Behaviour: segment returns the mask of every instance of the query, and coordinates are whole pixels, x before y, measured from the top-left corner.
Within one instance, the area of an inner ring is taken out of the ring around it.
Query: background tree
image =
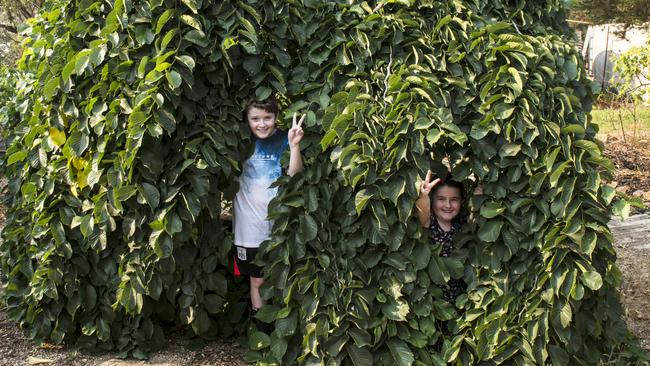
[[[0,0],[0,64],[9,65],[13,64],[20,54],[19,45],[20,39],[19,32],[20,24],[24,23],[27,19],[34,17],[36,13],[40,8],[44,0]]]
[[[618,23],[623,24],[626,28],[635,25],[642,25],[650,20],[650,7],[647,0],[574,0],[572,4],[572,18],[588,21],[596,24],[613,23]]]

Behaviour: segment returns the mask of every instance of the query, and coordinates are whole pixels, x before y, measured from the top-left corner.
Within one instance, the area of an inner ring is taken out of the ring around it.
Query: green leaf
[[[66,140],[66,136],[64,132],[52,127],[52,128],[49,129],[49,135],[50,139],[54,145],[58,147],[62,146],[65,142]]]
[[[97,327],[97,338],[103,341],[107,341],[110,337],[110,327],[108,322],[103,318],[98,318],[96,323]]]
[[[318,232],[318,225],[314,219],[308,214],[304,214],[304,215],[300,217],[300,230],[303,235],[303,239],[305,242],[313,240],[317,236]]]
[[[191,324],[192,328],[196,334],[201,335],[207,333],[210,328],[211,321],[206,311],[201,308],[194,309],[195,316]]]
[[[549,177],[549,180],[551,188],[553,188],[557,186],[558,181],[560,177],[564,171],[569,165],[572,162],[568,161],[565,161],[557,166],[553,171]]]
[[[560,311],[560,321],[563,327],[567,328],[570,324],[572,319],[572,311],[571,306],[569,302],[565,302]]]
[[[91,50],[87,49],[84,49],[78,53],[75,59],[75,65],[74,70],[75,74],[79,75],[83,73],[87,66],[88,66],[90,59]]]
[[[181,0],[183,4],[185,4],[194,14],[198,14],[198,9],[196,0]]]
[[[499,155],[503,157],[511,157],[516,156],[520,153],[521,149],[521,144],[507,143],[503,144],[499,151]]]
[[[179,88],[182,82],[182,79],[179,73],[175,71],[171,70],[172,71],[168,71],[165,75],[169,84],[171,89],[175,89]]]
[[[271,344],[269,336],[261,332],[254,332],[249,338],[249,348],[253,350],[260,350],[267,347]]]
[[[398,200],[401,195],[405,192],[406,186],[406,181],[404,177],[394,177],[396,178],[383,185],[380,187],[382,197],[388,199],[395,205],[397,205]]]
[[[364,189],[360,191],[355,195],[355,208],[357,215],[360,215],[361,211],[364,209],[368,202],[373,196],[373,195],[369,190],[365,189]]]
[[[408,366],[412,365],[414,361],[414,357],[412,352],[408,346],[402,340],[396,339],[390,339],[386,342],[389,349],[392,357],[395,362],[395,365],[402,366]]]
[[[510,117],[513,113],[515,109],[515,106],[513,105],[508,104],[504,103],[498,103],[494,109],[495,117],[495,118],[502,119],[506,119]]]
[[[498,238],[504,223],[502,220],[490,220],[480,226],[478,233],[478,237],[483,241],[488,242],[495,242]]]
[[[602,197],[605,202],[608,206],[616,195],[616,189],[608,185],[602,185],[601,187]]]
[[[480,211],[481,216],[482,216],[489,219],[496,217],[500,215],[505,211],[505,206],[504,208],[501,204],[494,202],[487,202],[482,205]]]
[[[266,304],[260,308],[255,314],[255,318],[263,322],[268,323],[273,323],[276,319],[276,317],[281,307],[274,305],[270,304]]]
[[[167,258],[171,256],[173,252],[173,243],[171,238],[169,235],[162,233],[155,242],[154,247],[155,252],[158,257],[162,259]]]
[[[345,346],[351,359],[353,364],[356,366],[374,366],[374,360],[372,355],[368,349],[358,347],[349,343]]]
[[[562,348],[551,344],[548,346],[551,359],[553,366],[565,366],[571,364],[569,356],[566,351]]]
[[[97,302],[97,294],[95,288],[91,284],[87,283],[80,287],[80,296],[81,304],[85,310],[89,311],[94,309]]]
[[[10,155],[7,160],[7,164],[10,165],[14,164],[14,163],[22,161],[27,157],[28,153],[28,152],[24,150],[20,150]]]
[[[397,321],[405,321],[408,314],[409,314],[410,310],[409,304],[400,299],[396,300],[392,299],[382,306],[382,311],[385,316],[389,319]]]
[[[181,23],[182,22],[191,27],[197,30],[202,31],[202,29],[200,21],[190,15],[184,14],[180,16]]]
[[[85,239],[86,238],[92,233],[94,229],[94,220],[92,214],[89,214],[82,217],[80,226],[80,230]]]
[[[630,206],[629,202],[623,199],[618,199],[620,200],[615,201],[613,205],[612,206],[612,210],[613,214],[619,217],[624,220],[628,218],[631,210],[631,206]]]
[[[263,86],[259,86],[255,91],[255,98],[260,101],[265,100],[271,96],[272,92],[272,91],[269,87]]]
[[[201,31],[196,29],[192,29],[183,35],[183,39],[184,39],[197,45],[204,48],[209,46],[210,45],[210,41],[206,35]]]
[[[223,310],[224,300],[221,296],[214,294],[206,294],[204,298],[203,304],[207,312],[214,314],[220,314]]]
[[[582,273],[581,278],[581,279],[585,286],[586,286],[594,291],[595,291],[599,290],[602,286],[603,285],[603,281],[601,276],[597,271],[593,270]]]
[[[160,199],[160,194],[156,186],[146,182],[142,182],[138,188],[140,192],[143,196],[147,202],[151,209],[155,209],[159,205]]]
[[[193,71],[195,67],[196,62],[195,61],[191,56],[187,55],[183,55],[179,56],[176,56],[176,59],[180,61],[182,63],[191,71]]]
[[[169,20],[175,12],[175,10],[173,9],[168,9],[163,12],[163,13],[158,19],[156,23],[156,25],[155,34],[159,34],[163,28],[164,26]]]
[[[431,256],[431,249],[429,244],[419,244],[414,250],[412,254],[413,262],[416,270],[420,270],[428,267]]]
[[[83,133],[79,131],[74,131],[68,140],[68,143],[73,152],[75,156],[80,157],[85,152],[89,145],[89,140],[88,136]]]
[[[46,83],[43,89],[43,93],[45,98],[52,98],[56,93],[60,86],[60,78],[58,77],[54,77],[49,80]]]
[[[294,311],[293,313],[284,318],[275,321],[275,329],[278,334],[284,337],[287,337],[294,334],[296,332],[297,324],[297,317]]]

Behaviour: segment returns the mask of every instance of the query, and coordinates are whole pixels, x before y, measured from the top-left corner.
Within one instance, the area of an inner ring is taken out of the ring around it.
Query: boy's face
[[[248,112],[247,116],[249,127],[254,136],[259,139],[265,139],[273,135],[276,129],[276,116],[272,113],[256,107],[251,107]]]
[[[457,187],[443,186],[438,189],[434,195],[433,205],[433,211],[436,218],[440,221],[450,223],[460,212],[462,198],[461,197],[461,193]]]

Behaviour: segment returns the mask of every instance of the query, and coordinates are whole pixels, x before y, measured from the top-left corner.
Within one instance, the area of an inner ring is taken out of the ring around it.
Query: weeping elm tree
[[[204,338],[246,332],[245,287],[229,273],[233,232],[220,218],[222,208],[234,197],[242,163],[250,152],[251,138],[242,118],[243,99],[252,93],[261,100],[274,93],[285,103],[279,127],[296,111],[307,111],[302,149],[305,165],[303,173],[278,179],[279,195],[268,205],[274,232],[259,254],[266,267],[263,296],[273,300],[256,317],[273,325],[272,334],[250,332],[248,360],[268,364],[423,365],[458,364],[595,364],[602,361],[626,364],[643,360],[625,326],[616,289],[621,280],[607,223],[612,213],[625,213],[630,208],[607,183],[613,169],[595,138],[597,127],[590,122],[591,92],[579,56],[569,39],[562,1],[454,0],[349,1],[51,0],[27,26],[24,53],[18,63],[21,74],[5,159],[7,220],[0,249],[7,310],[38,341],[74,341],[86,347],[118,350],[140,357],[161,345],[164,324],[182,324]],[[455,240],[458,255],[443,258],[419,223],[414,208],[419,178],[429,169],[443,177],[448,165],[455,180],[483,187],[484,194],[467,200],[469,220]],[[442,299],[442,288],[452,279],[465,281],[467,290],[453,304]]]

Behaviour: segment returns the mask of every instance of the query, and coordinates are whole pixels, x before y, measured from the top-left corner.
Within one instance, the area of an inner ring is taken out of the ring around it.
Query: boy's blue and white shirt
[[[273,135],[265,139],[256,139],[253,155],[244,162],[240,183],[240,188],[234,199],[233,206],[234,213],[233,217],[235,245],[250,248],[257,248],[262,242],[270,237],[272,222],[267,220],[268,212],[268,205],[271,199],[277,195],[277,187],[272,188],[268,187],[282,175],[280,160],[281,155],[288,147],[287,133],[276,129]]]

